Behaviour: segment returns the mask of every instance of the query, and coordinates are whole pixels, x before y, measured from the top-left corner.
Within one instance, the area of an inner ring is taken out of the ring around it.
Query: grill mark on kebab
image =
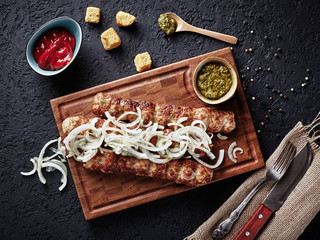
[[[176,160],[171,160],[170,162],[163,164],[154,163],[146,159],[138,159],[134,157],[123,156],[108,152],[102,153],[98,152],[93,158],[83,164],[84,167],[90,170],[100,171],[105,173],[122,174],[132,174],[140,176],[145,176],[166,179],[177,182],[175,183],[191,186],[199,186],[211,182],[213,174],[213,170],[202,165],[196,161],[184,158]],[[70,132],[75,128],[83,124],[89,123],[91,119],[86,117],[78,116],[70,117],[64,120],[62,124],[63,131],[66,136]],[[105,120],[100,118],[96,124],[96,127],[101,127]]]
[[[94,96],[92,110],[94,114],[101,117],[105,117],[105,112],[108,111],[111,116],[119,117],[121,115],[125,112],[130,111],[137,112],[137,107],[141,108],[142,119],[144,119],[144,124],[151,122],[157,123],[164,126],[170,123],[174,122],[183,117],[187,117],[187,121],[182,124],[189,125],[195,120],[202,120],[207,128],[207,132],[213,132],[228,133],[235,129],[236,125],[233,112],[229,111],[212,110],[205,107],[197,108],[186,107],[171,105],[167,105],[155,104],[150,102],[127,100],[111,95],[107,95],[103,93],[99,93]],[[128,115],[122,120],[126,120],[130,122],[134,120],[135,116]]]

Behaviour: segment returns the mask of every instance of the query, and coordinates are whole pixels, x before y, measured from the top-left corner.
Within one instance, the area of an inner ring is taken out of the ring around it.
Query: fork
[[[278,181],[284,174],[288,168],[295,154],[296,150],[295,146],[293,146],[290,142],[286,142],[284,148],[277,159],[273,165],[268,171],[265,178],[253,189],[241,203],[229,216],[226,220],[219,224],[218,228],[213,231],[212,238],[215,240],[222,239],[230,230],[236,220],[237,220],[244,209],[249,202],[262,186],[271,181]]]

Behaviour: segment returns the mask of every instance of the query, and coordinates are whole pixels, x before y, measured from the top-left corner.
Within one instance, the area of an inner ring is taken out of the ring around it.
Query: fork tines
[[[296,148],[294,147],[292,143],[288,141],[286,143],[284,148],[280,154],[276,162],[273,167],[278,173],[278,170],[280,174],[284,173],[287,169],[288,168],[295,153]]]

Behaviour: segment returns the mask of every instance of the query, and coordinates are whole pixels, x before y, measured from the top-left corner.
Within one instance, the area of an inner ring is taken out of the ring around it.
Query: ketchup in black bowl
[[[46,70],[58,70],[64,67],[70,63],[72,59],[76,43],[75,37],[69,32],[63,28],[59,27],[55,28],[49,30],[42,34],[35,44],[33,51],[33,55],[35,60],[40,68]]]

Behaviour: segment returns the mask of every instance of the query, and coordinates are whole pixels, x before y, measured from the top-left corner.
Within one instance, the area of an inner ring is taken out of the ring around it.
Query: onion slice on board
[[[222,135],[219,133],[218,132],[217,137],[221,140],[226,140],[229,138],[226,136]]]
[[[237,163],[237,160],[233,157],[232,153],[234,149],[237,145],[238,144],[234,141],[235,142],[231,143],[228,149],[228,155],[229,159],[235,163]]]
[[[233,157],[236,159],[237,157],[236,152],[238,152],[239,150],[240,154],[243,154],[243,149],[239,147],[235,148],[234,148],[232,152]]]

